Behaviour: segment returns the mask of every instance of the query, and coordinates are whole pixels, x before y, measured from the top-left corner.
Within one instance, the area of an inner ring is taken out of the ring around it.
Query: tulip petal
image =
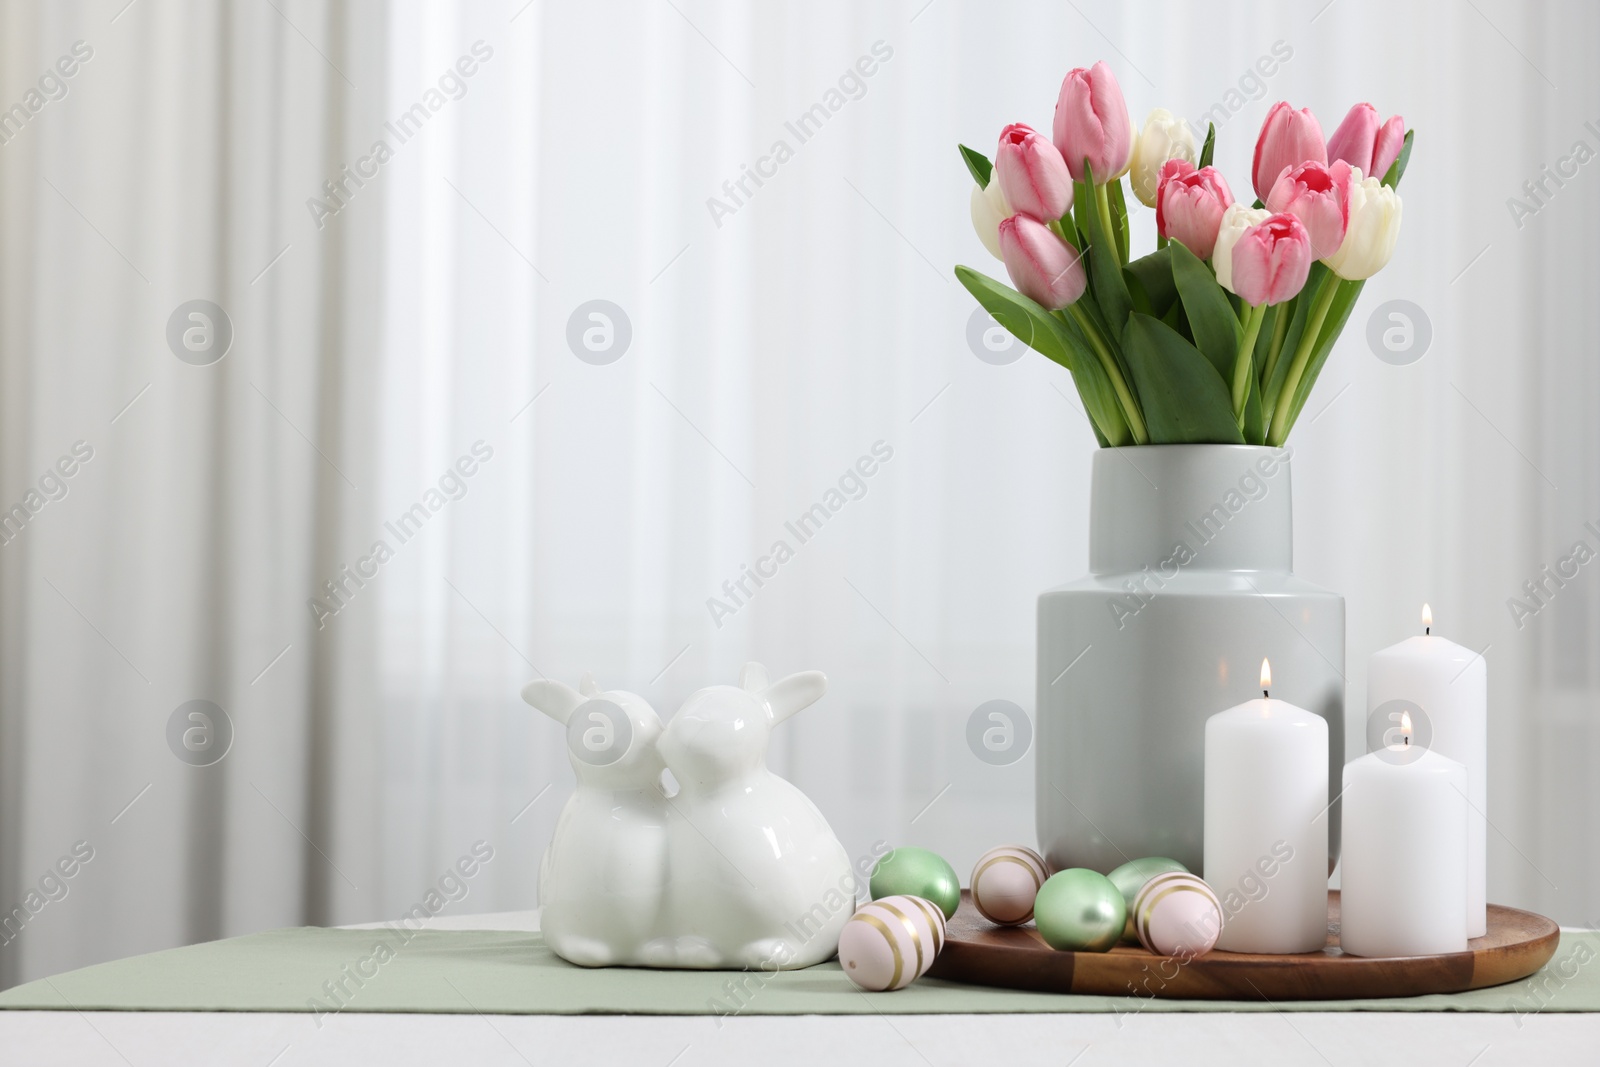
[[[1131,157],[1132,143],[1131,120],[1119,85],[1107,64],[1100,61],[1088,69],[1078,68],[1068,72],[1062,83],[1053,120],[1052,139],[1065,160],[1074,181],[1085,181],[1084,162],[1086,158],[1101,182],[1119,177],[1127,171]]]
[[[1001,222],[999,226],[999,241],[1008,274],[1017,290],[1051,311],[1066,307],[1081,297],[1087,284],[1087,277],[1078,252],[1038,220],[1026,215],[1016,215]]]
[[[1385,121],[1379,129],[1375,140],[1371,171],[1363,170],[1363,174],[1370,174],[1382,179],[1399,156],[1405,138],[1405,127],[1403,117],[1396,115]]]
[[[1272,186],[1286,169],[1308,161],[1327,163],[1328,156],[1320,125],[1309,109],[1295,110],[1285,101],[1279,101],[1269,112],[1258,137],[1253,157],[1252,180],[1258,198],[1265,202]]]

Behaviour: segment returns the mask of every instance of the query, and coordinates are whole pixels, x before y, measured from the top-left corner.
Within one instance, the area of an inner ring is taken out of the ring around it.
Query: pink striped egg
[[[1039,890],[1049,875],[1045,862],[1039,854],[1027,846],[1008,845],[996,847],[984,853],[975,864],[970,880],[973,903],[981,914],[990,921],[999,925],[1019,925],[1033,918],[1035,900]]]
[[[945,937],[945,919],[940,909],[931,902],[918,897],[895,895],[865,903],[845,924],[839,938],[838,958],[844,973],[861,989],[872,992],[899,990],[928,971],[943,946]]]
[[[1218,897],[1203,880],[1189,873],[1169,872],[1150,879],[1136,896],[1131,918],[1138,940],[1148,950],[1159,955],[1189,958],[1203,954],[1214,947],[1223,927],[1224,913]]]

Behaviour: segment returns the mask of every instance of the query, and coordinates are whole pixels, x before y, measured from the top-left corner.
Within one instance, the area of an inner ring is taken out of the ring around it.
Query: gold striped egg
[[[1029,847],[1018,845],[1004,845],[984,852],[975,865],[969,882],[974,905],[985,918],[994,923],[1006,926],[1023,924],[1033,918],[1035,901],[1038,891],[1049,875],[1046,863],[1040,855]]]
[[[937,905],[920,897],[893,895],[866,903],[845,923],[839,938],[838,958],[844,973],[859,987],[868,992],[899,990],[928,971],[943,946],[945,938],[945,918]]]
[[[1139,892],[1135,900],[1132,919],[1137,937],[1146,949],[1159,955],[1189,958],[1212,950],[1219,936],[1224,922],[1224,913],[1218,897],[1203,880],[1189,873],[1169,872],[1150,879]]]

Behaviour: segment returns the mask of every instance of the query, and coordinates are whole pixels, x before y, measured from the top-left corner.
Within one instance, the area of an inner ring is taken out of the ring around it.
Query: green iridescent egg
[[[1104,952],[1115,946],[1124,930],[1128,909],[1121,893],[1106,875],[1084,868],[1070,868],[1052,875],[1041,888],[1035,902],[1035,923],[1043,939],[1053,948],[1060,950]]]
[[[1124,899],[1127,915],[1122,938],[1128,940],[1137,940],[1133,925],[1133,904],[1139,892],[1148,881],[1158,875],[1171,872],[1190,873],[1184,865],[1175,860],[1164,857],[1146,857],[1127,862],[1111,871],[1107,877],[1121,893]]]
[[[875,900],[888,896],[903,895],[920,897],[937,905],[948,919],[953,917],[959,905],[961,893],[959,879],[953,867],[936,853],[918,847],[900,847],[887,852],[875,866],[869,881],[870,896]]]

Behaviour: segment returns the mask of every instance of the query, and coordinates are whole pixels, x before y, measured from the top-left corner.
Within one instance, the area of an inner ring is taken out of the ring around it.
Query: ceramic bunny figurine
[[[661,954],[646,948],[658,932],[668,875],[666,816],[660,780],[664,767],[656,747],[663,728],[655,711],[643,698],[625,691],[602,691],[587,674],[578,690],[556,681],[534,681],[522,689],[522,699],[567,727],[568,757],[577,776],[577,789],[560,814],[551,843],[541,863],[539,885],[543,939],[562,958],[583,966],[640,965]]]
[[[666,909],[677,938],[654,945],[659,964],[689,968],[799,968],[826,960],[836,954],[840,930],[853,912],[856,879],[847,854],[818,808],[796,787],[767,769],[765,758],[772,727],[824,696],[827,678],[819,671],[799,673],[770,684],[760,664],[748,663],[737,686],[712,686],[692,694],[666,727],[659,744],[661,756],[679,785],[679,792],[666,803],[670,875]]]

